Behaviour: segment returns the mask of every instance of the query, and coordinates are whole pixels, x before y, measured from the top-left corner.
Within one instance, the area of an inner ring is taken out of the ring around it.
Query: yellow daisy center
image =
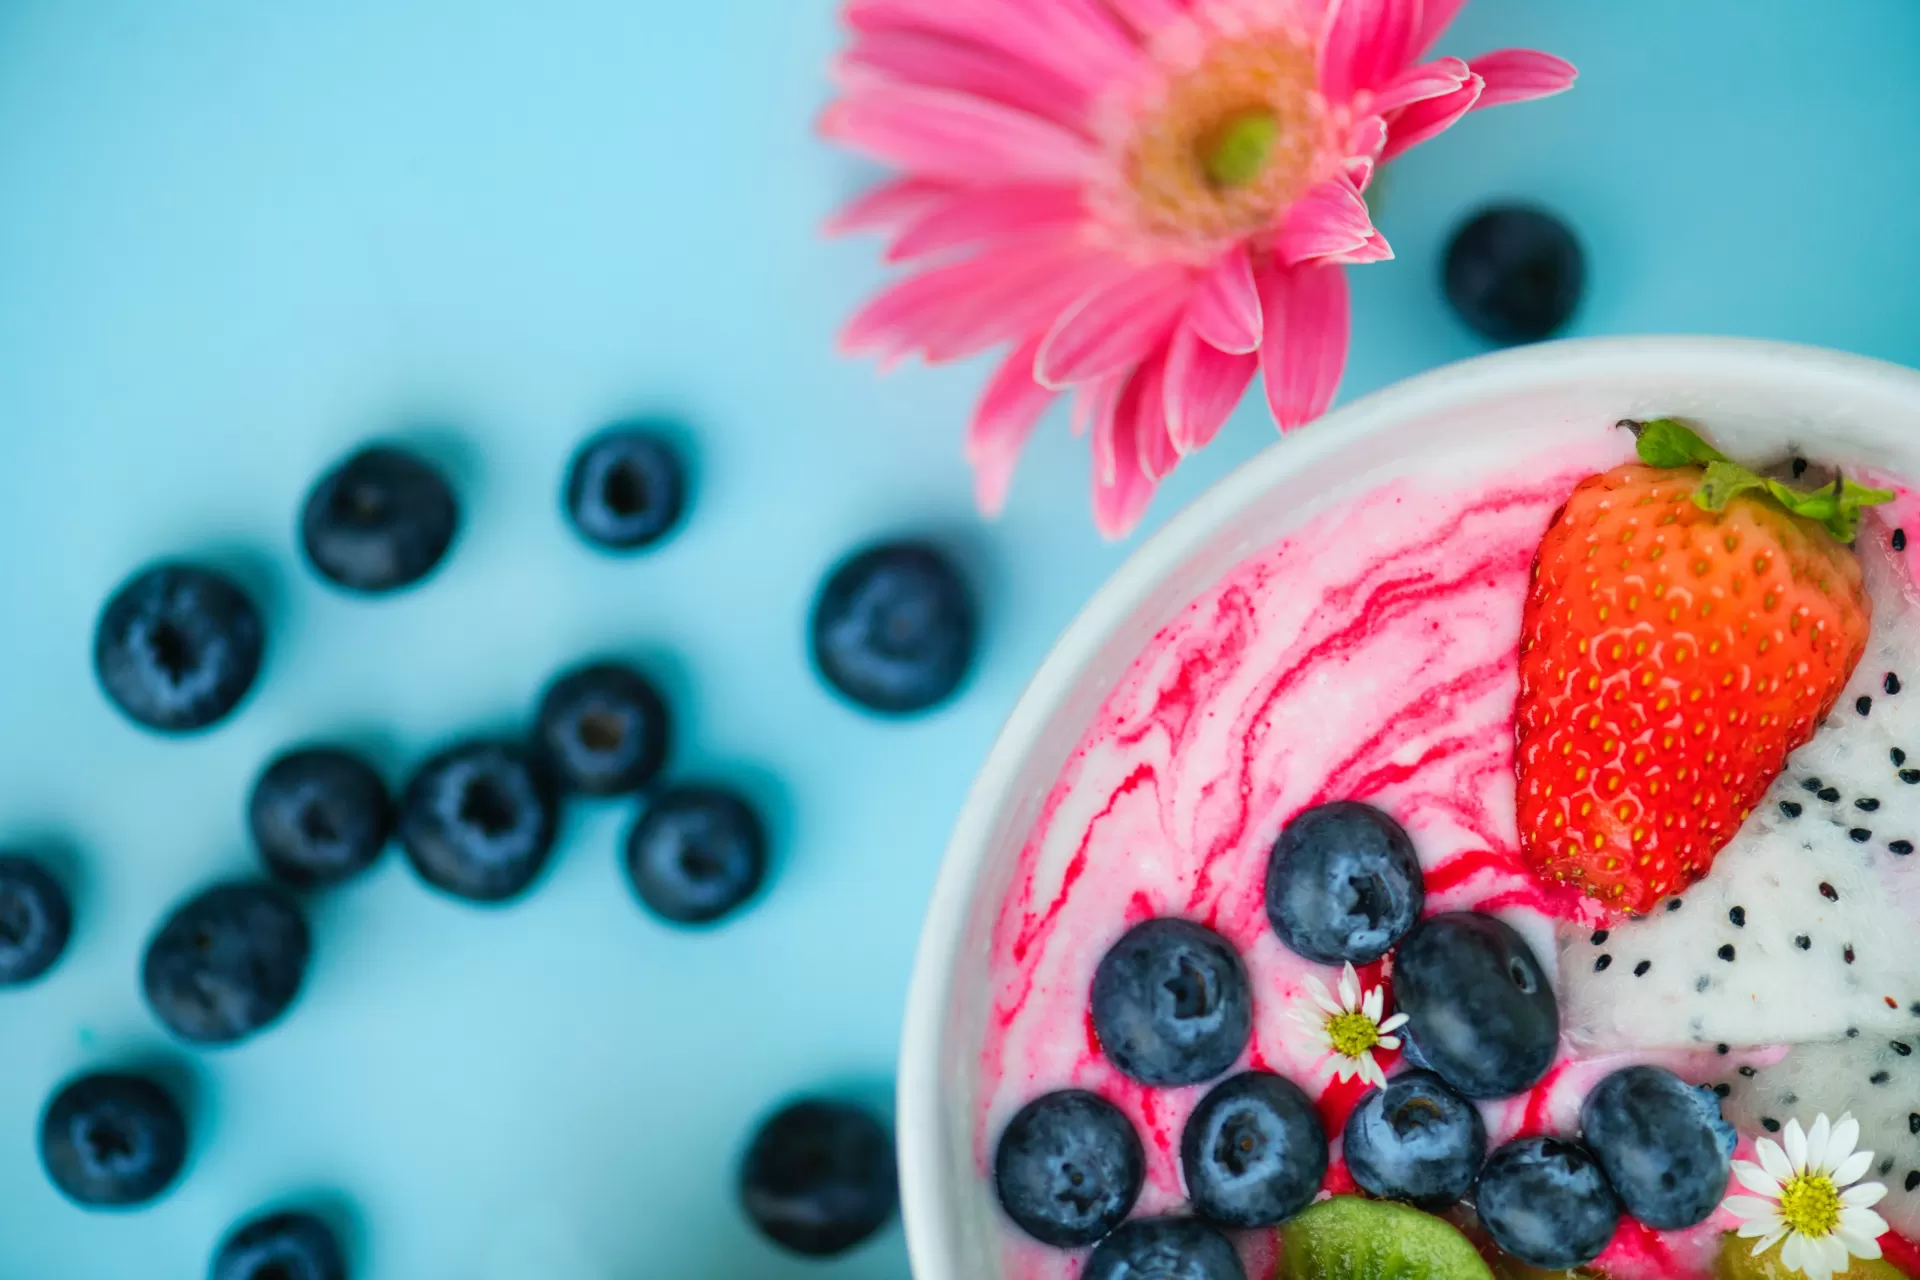
[[[1334,1051],[1350,1058],[1360,1058],[1376,1047],[1380,1041],[1377,1024],[1363,1013],[1350,1011],[1329,1017],[1327,1024],[1327,1034]]]
[[[1831,1234],[1838,1226],[1842,1205],[1839,1193],[1831,1178],[1822,1175],[1803,1173],[1791,1177],[1783,1185],[1779,1203],[1779,1212],[1783,1224],[1802,1236],[1820,1238]]]
[[[1269,226],[1309,184],[1321,125],[1314,111],[1315,66],[1312,50],[1287,34],[1269,34],[1220,44],[1201,64],[1173,78],[1158,104],[1142,120],[1131,144],[1128,171],[1141,226],[1150,233],[1187,240],[1239,237]]]

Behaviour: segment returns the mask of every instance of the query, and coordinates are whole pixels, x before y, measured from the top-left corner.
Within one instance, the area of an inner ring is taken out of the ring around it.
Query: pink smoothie
[[[1364,800],[1393,815],[1409,832],[1425,870],[1429,911],[1472,909],[1502,914],[1553,964],[1552,922],[1582,915],[1582,901],[1548,896],[1520,863],[1515,825],[1513,723],[1522,603],[1534,550],[1555,511],[1579,479],[1629,457],[1625,434],[1601,433],[1589,449],[1528,459],[1499,473],[1396,481],[1337,506],[1246,561],[1201,595],[1151,641],[1116,686],[1059,776],[1026,845],[992,939],[994,1003],[981,1061],[982,1095],[975,1145],[984,1175],[1000,1128],[1023,1103],[1054,1088],[1083,1087],[1116,1102],[1133,1121],[1147,1153],[1147,1180],[1136,1213],[1177,1210],[1183,1200],[1178,1149],[1183,1122],[1206,1088],[1150,1089],[1123,1076],[1103,1058],[1089,1022],[1088,993],[1098,960],[1125,929],[1147,917],[1173,914],[1207,923],[1238,947],[1251,977],[1255,1004],[1253,1041],[1236,1070],[1260,1068],[1286,1075],[1315,1097],[1332,1136],[1366,1087],[1333,1079],[1333,1065],[1289,1017],[1310,973],[1332,988],[1339,974],[1284,949],[1266,920],[1263,876],[1281,824],[1307,806],[1338,799]],[[1534,1092],[1485,1107],[1491,1143],[1528,1133],[1573,1131],[1579,1103],[1593,1083],[1625,1059],[1575,1061],[1564,1055]],[[1702,1273],[1727,1219],[1719,1214],[1701,1229],[1664,1239],[1629,1225],[1599,1263],[1619,1280]],[[1007,1227],[1006,1272],[1023,1280],[1078,1275],[1084,1256],[1043,1248]],[[1250,1278],[1272,1274],[1272,1232],[1239,1235]],[[1660,1058],[1688,1078],[1705,1081],[1730,1065],[1711,1053]],[[1335,1139],[1328,1191],[1351,1190]],[[1364,982],[1391,984],[1390,959],[1361,972]]]

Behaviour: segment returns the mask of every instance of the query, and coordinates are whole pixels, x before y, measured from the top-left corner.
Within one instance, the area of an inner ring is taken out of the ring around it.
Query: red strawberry
[[[1861,506],[1892,497],[1842,480],[1812,493],[1796,490],[1731,463],[1677,422],[1638,425],[1640,462],[1582,481],[1550,525],[1537,553],[1523,621],[1517,725],[1518,811],[1523,854],[1541,878],[1575,885],[1610,911],[1639,913],[1699,880],[1780,771],[1787,754],[1807,740],[1835,702],[1865,647],[1870,612],[1860,567],[1849,546]]]

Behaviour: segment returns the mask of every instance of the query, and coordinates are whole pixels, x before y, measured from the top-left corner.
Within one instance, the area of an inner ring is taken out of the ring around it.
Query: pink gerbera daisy
[[[1275,422],[1285,431],[1320,415],[1331,401],[1344,368],[1350,320],[1343,266],[1391,257],[1363,198],[1378,165],[1445,130],[1471,109],[1550,95],[1571,85],[1575,70],[1561,59],[1526,49],[1422,61],[1465,0],[845,0],[853,41],[837,65],[844,93],[824,114],[822,132],[904,171],[843,211],[833,229],[889,232],[888,259],[918,268],[867,304],[845,330],[844,347],[892,363],[914,353],[937,363],[1012,344],[976,409],[966,440],[983,511],[1001,508],[1019,450],[1054,397],[1071,391],[1076,431],[1092,428],[1095,523],[1113,537],[1137,523],[1159,479],[1216,433],[1260,369]]]

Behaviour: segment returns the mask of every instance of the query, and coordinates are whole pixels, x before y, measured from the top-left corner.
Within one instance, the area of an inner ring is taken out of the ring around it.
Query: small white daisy
[[[1383,1019],[1385,992],[1380,985],[1362,990],[1355,967],[1350,962],[1345,965],[1338,983],[1338,999],[1312,974],[1305,978],[1306,992],[1312,1008],[1296,1007],[1291,1015],[1337,1058],[1334,1074],[1343,1081],[1357,1075],[1368,1083],[1384,1086],[1386,1077],[1374,1057],[1374,1049],[1396,1050],[1402,1041],[1392,1033],[1408,1021],[1404,1013]]]
[[[1781,1263],[1813,1280],[1826,1280],[1850,1267],[1850,1256],[1872,1260],[1882,1256],[1877,1238],[1889,1230],[1887,1222],[1870,1208],[1884,1197],[1886,1189],[1881,1183],[1857,1183],[1872,1165],[1873,1151],[1856,1150],[1860,1125],[1849,1113],[1832,1123],[1821,1113],[1807,1131],[1791,1118],[1784,1128],[1785,1147],[1764,1136],[1755,1142],[1760,1164],[1738,1160],[1732,1163],[1733,1176],[1754,1195],[1730,1195],[1723,1206],[1744,1221],[1737,1231],[1741,1237],[1761,1237],[1751,1252],[1757,1257],[1782,1239]]]

